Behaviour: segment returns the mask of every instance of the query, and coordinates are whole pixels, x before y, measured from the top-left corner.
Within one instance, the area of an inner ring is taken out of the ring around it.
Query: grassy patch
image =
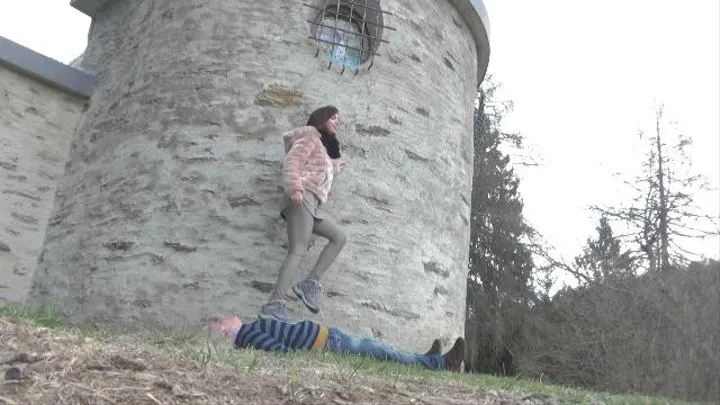
[[[0,306],[0,317],[16,322],[22,321],[27,322],[32,322],[37,325],[46,327],[57,328],[67,327],[67,324],[63,318],[61,313],[57,311],[46,309],[40,309],[28,308],[10,304]]]
[[[353,356],[342,356],[319,352],[300,352],[291,354],[271,353],[252,350],[238,350],[228,343],[211,341],[198,334],[162,334],[154,332],[127,335],[111,328],[76,328],[64,322],[60,313],[52,310],[38,310],[12,306],[1,306],[0,317],[14,323],[29,323],[66,332],[68,342],[75,342],[72,337],[89,338],[102,343],[81,343],[91,346],[81,350],[76,347],[66,349],[79,351],[74,357],[79,358],[93,352],[93,356],[102,357],[101,353],[113,353],[136,350],[158,368],[162,365],[173,371],[186,370],[198,373],[196,390],[201,390],[230,377],[248,384],[242,387],[236,382],[234,387],[247,391],[258,390],[260,396],[270,392],[282,403],[289,398],[296,403],[326,403],[322,402],[302,402],[319,392],[340,395],[333,403],[353,403],[352,399],[363,402],[395,404],[404,403],[478,403],[531,404],[627,404],[631,405],[672,404],[687,404],[679,400],[626,395],[615,395],[546,384],[531,379],[474,374],[460,374],[425,370],[419,367],[410,367]],[[163,392],[147,391],[157,399]],[[210,381],[201,382],[214,374],[219,374]],[[173,403],[170,396],[165,396],[167,403]]]

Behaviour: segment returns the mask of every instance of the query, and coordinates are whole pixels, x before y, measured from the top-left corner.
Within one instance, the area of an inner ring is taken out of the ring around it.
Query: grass
[[[628,395],[617,395],[546,384],[536,380],[513,377],[501,377],[479,374],[435,372],[416,367],[410,367],[353,356],[303,352],[288,354],[270,353],[252,350],[238,350],[228,344],[208,341],[204,336],[188,334],[163,335],[149,332],[131,337],[155,348],[160,353],[175,353],[200,368],[217,368],[230,370],[233,375],[242,375],[244,379],[261,378],[282,375],[285,383],[284,393],[291,396],[296,403],[303,403],[296,393],[331,381],[346,392],[354,393],[382,386],[411,397],[421,388],[426,392],[422,395],[437,395],[441,399],[460,392],[463,398],[479,397],[510,396],[523,401],[503,403],[580,404],[627,404],[631,405],[672,404],[690,404],[686,402],[671,399]],[[24,308],[17,306],[0,306],[0,318],[15,323],[28,323],[96,340],[111,345],[127,337],[120,331],[109,328],[79,328],[68,325],[59,312]]]

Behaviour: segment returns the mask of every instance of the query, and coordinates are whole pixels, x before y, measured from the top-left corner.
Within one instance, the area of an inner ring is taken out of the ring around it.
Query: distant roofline
[[[14,70],[34,78],[48,85],[78,96],[89,98],[93,90],[94,76],[88,73],[59,62],[5,38],[0,35],[0,64]]]
[[[485,77],[489,63],[490,49],[489,33],[490,29],[488,13],[483,0],[449,0],[456,8],[471,31],[475,40],[477,52],[477,84],[481,83]],[[71,0],[70,5],[89,16],[94,18],[96,12],[113,0]]]

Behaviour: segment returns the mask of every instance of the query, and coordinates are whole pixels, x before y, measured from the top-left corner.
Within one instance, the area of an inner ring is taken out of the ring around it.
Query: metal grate
[[[378,0],[321,0],[320,5],[304,4],[302,5],[318,12],[315,18],[306,20],[311,26],[311,34],[309,38],[315,40],[317,47],[315,57],[319,56],[322,47],[329,47],[328,69],[340,59],[343,74],[348,64],[348,51],[354,51],[358,56],[357,65],[354,70],[354,75],[358,74],[360,66],[370,60],[367,70],[373,67],[375,56],[381,56],[377,52],[380,43],[390,43],[382,38],[383,30],[397,31],[395,28],[384,25],[383,16],[393,14],[380,9]],[[346,41],[339,41],[335,38],[338,32],[346,34],[346,39],[352,39],[360,43],[359,47],[351,45]],[[324,38],[325,29],[331,30],[332,38]],[[347,26],[356,30],[343,28],[343,24]],[[336,56],[338,52],[343,56]]]

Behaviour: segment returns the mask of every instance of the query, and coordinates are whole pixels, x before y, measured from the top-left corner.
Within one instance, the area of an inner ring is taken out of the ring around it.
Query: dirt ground
[[[290,370],[259,367],[251,368],[237,368],[211,361],[203,362],[194,361],[176,351],[162,348],[156,345],[121,338],[106,342],[55,329],[50,329],[29,324],[16,324],[0,317],[0,405],[33,404],[248,404],[334,404],[439,404],[529,404],[556,403],[546,398],[533,396],[523,397],[483,390],[450,380],[436,379],[432,381],[389,381],[376,377],[350,378],[317,367],[334,367],[313,365],[311,369]]]

